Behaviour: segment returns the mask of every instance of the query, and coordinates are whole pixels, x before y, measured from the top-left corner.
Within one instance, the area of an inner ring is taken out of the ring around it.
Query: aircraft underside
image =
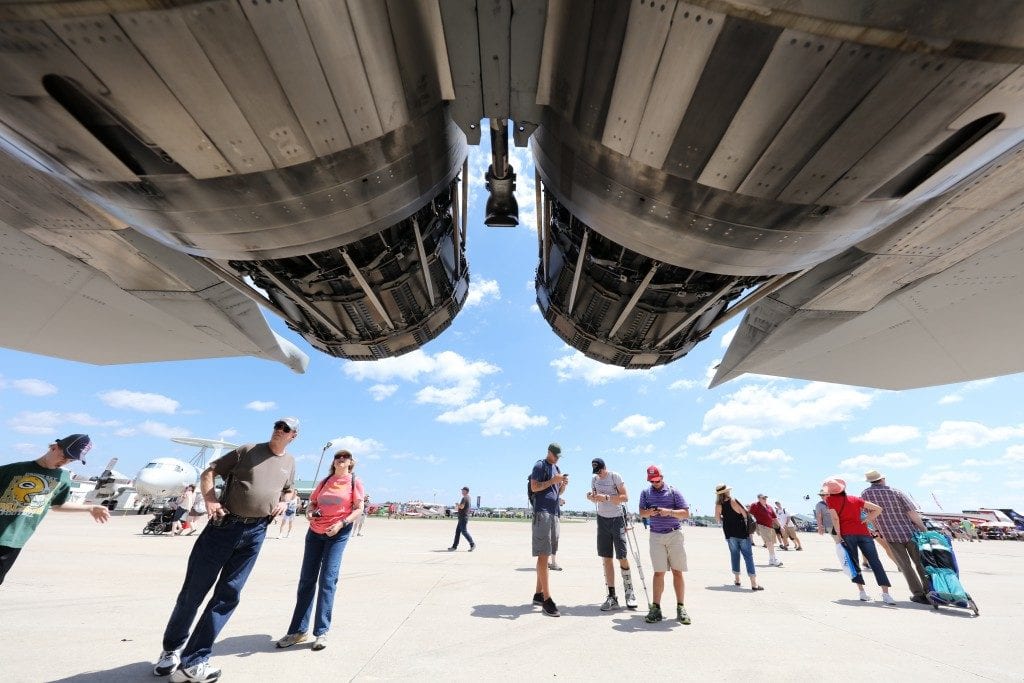
[[[676,361],[726,322],[746,314],[714,382],[752,372],[891,388],[938,384],[1021,371],[1024,363],[1013,341],[1023,332],[1021,196],[1024,182],[1024,8],[1015,2],[965,3],[753,0],[676,2],[457,0],[108,0],[102,2],[0,0],[0,276],[5,346],[94,363],[252,355],[304,370],[306,355],[270,330],[259,309],[270,310],[321,352],[354,360],[375,360],[410,352],[442,334],[460,311],[468,293],[466,147],[491,139],[486,223],[497,228],[519,224],[509,144],[531,147],[537,171],[537,303],[556,335],[592,358],[631,369]],[[75,344],[57,331],[76,328]]]

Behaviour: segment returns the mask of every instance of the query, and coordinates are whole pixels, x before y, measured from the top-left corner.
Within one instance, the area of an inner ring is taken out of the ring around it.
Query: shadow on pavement
[[[476,617],[514,620],[522,616],[536,611],[540,615],[541,609],[539,606],[527,605],[516,605],[512,606],[508,605],[485,604],[473,606],[472,616]]]
[[[743,585],[738,586],[733,584],[728,584],[726,585],[715,585],[705,586],[705,590],[722,592],[751,593],[755,592],[750,590],[749,586]]]
[[[659,631],[666,632],[682,625],[674,619],[666,619],[662,621],[653,623],[648,623],[644,620],[645,614],[641,613],[637,613],[628,618],[623,618],[613,619],[613,630],[630,633],[644,631]]]

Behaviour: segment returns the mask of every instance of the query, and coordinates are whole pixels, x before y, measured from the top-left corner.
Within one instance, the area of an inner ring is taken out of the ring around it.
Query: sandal
[[[751,590],[754,591],[763,591],[764,589],[764,587],[760,585],[752,587],[751,586]]]
[[[742,583],[738,580],[735,580],[734,583],[735,586],[740,586],[741,584]]]

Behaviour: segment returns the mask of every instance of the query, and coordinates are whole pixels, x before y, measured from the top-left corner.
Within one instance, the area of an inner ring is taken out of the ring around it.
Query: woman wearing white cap
[[[878,556],[876,546],[865,523],[872,523],[881,514],[882,508],[875,504],[858,497],[847,495],[845,480],[834,478],[825,481],[822,486],[822,491],[827,492],[826,503],[830,509],[834,529],[838,531],[837,542],[843,545],[849,553],[852,565],[857,571],[852,580],[858,587],[860,600],[867,601],[871,599],[865,591],[863,573],[859,571],[858,551],[862,551],[866,557],[883,594],[883,602],[888,605],[896,604],[889,592],[890,583]],[[866,511],[866,518],[862,520],[861,510]]]
[[[749,514],[745,508],[731,496],[731,488],[724,484],[719,484],[715,490],[716,494],[715,519],[721,523],[730,552],[731,568],[734,575],[734,585],[740,586],[740,559],[741,553],[744,560],[748,577],[750,582],[751,590],[756,591],[764,590],[762,586],[758,585],[757,581],[751,541],[748,529],[747,521]]]

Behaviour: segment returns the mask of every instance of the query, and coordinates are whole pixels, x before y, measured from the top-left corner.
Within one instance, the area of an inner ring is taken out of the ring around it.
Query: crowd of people
[[[199,487],[189,486],[175,502],[174,533],[181,533],[186,514],[193,532],[199,517],[210,517],[189,554],[185,576],[163,634],[162,650],[152,671],[177,683],[212,683],[221,675],[209,662],[218,634],[232,615],[273,520],[280,518],[279,536],[287,536],[301,507],[295,491],[295,460],[286,450],[299,432],[299,420],[289,417],[276,421],[269,441],[239,447],[211,462],[200,476]],[[849,494],[845,480],[833,478],[822,483],[815,511],[818,534],[832,537],[861,601],[870,601],[858,556],[863,555],[886,604],[895,604],[889,579],[876,550],[880,544],[906,580],[913,602],[928,604],[925,591],[928,582],[913,534],[926,528],[910,497],[888,485],[883,473],[871,469],[865,476],[867,486],[859,496]],[[276,647],[285,648],[313,639],[312,650],[326,649],[341,561],[350,536],[359,530],[368,500],[362,481],[355,476],[356,458],[346,449],[335,452],[329,472],[314,488],[305,507],[309,521],[291,621]],[[89,512],[98,523],[110,519],[106,507],[69,504],[70,475],[62,466],[83,461],[92,443],[86,434],[74,434],[56,441],[38,460],[0,466],[0,584],[48,509]],[[666,575],[671,575],[677,621],[685,625],[693,623],[685,605],[686,550],[683,526],[691,511],[684,494],[666,481],[658,465],[646,468],[647,487],[640,492],[637,511],[649,528],[649,555],[654,574],[645,622],[662,622]],[[734,587],[741,587],[741,568],[745,568],[750,591],[762,591],[753,557],[757,539],[768,551],[770,568],[782,568],[776,550],[804,549],[793,518],[779,500],[772,505],[762,492],[746,507],[725,483],[715,487],[715,519],[720,523],[727,544]],[[628,610],[638,607],[629,555],[630,494],[620,473],[610,470],[602,458],[593,458],[588,498],[597,509],[596,548],[603,567],[605,594],[600,611],[620,609],[615,566],[621,579],[622,603]],[[532,507],[531,545],[536,564],[534,602],[546,616],[561,616],[552,594],[549,572],[557,567],[561,511],[570,477],[558,467],[563,449],[553,442],[531,471],[528,488]],[[457,507],[457,523],[451,551],[456,551],[463,537],[474,551],[477,545],[467,528],[471,506],[468,487],[463,487]],[[218,477],[225,483],[219,495],[215,486]]]

